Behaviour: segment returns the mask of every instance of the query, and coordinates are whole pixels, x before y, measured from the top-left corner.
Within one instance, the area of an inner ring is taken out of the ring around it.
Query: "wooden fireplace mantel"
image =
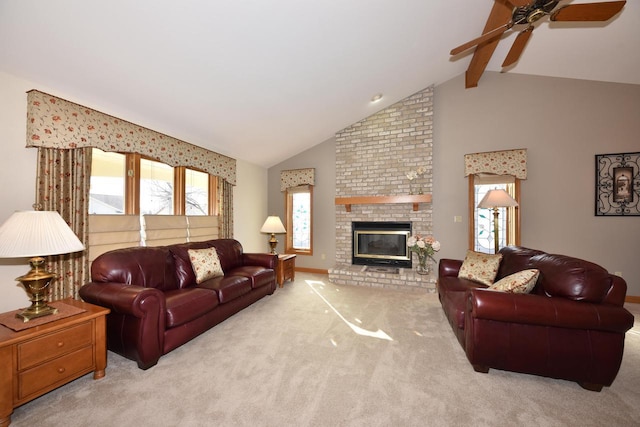
[[[413,205],[413,211],[419,210],[419,203],[431,203],[432,199],[431,194],[424,194],[422,195],[410,195],[388,196],[369,196],[347,197],[336,197],[335,202],[336,205],[344,205],[347,212],[351,212],[351,205],[362,204],[360,205],[373,204],[402,204],[404,203]]]

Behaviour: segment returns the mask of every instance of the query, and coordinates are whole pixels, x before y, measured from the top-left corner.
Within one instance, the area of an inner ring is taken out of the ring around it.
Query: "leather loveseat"
[[[623,355],[625,333],[633,326],[634,318],[623,306],[626,293],[626,283],[622,278],[608,273],[604,268],[586,261],[566,256],[549,254],[536,250],[512,246],[501,249],[502,256],[495,281],[526,269],[536,269],[540,272],[531,293],[514,293],[490,290],[487,285],[458,276],[463,260],[444,259],[440,260],[437,287],[442,307],[451,326],[475,371],[487,373],[492,368],[538,375],[577,382],[585,389],[596,391],[612,384],[619,370]]]
[[[214,240],[157,247],[136,247],[111,251],[101,255],[93,261],[91,268],[91,282],[82,286],[79,292],[82,299],[88,302],[109,308],[111,312],[107,317],[107,341],[109,349],[136,362],[141,369],[147,369],[155,365],[161,356],[171,351],[263,297],[274,292],[276,288],[275,274],[276,256],[271,254],[245,254],[240,243],[232,238]],[[215,249],[223,275],[197,283],[189,251],[209,248]]]

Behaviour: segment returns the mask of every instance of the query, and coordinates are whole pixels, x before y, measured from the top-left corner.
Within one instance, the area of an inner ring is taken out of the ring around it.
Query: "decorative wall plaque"
[[[640,216],[640,153],[621,153],[619,154],[602,154],[596,155],[596,189],[595,216]]]

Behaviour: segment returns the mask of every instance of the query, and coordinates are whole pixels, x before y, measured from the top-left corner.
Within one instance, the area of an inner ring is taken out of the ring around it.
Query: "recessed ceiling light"
[[[371,98],[371,102],[374,103],[375,103],[381,100],[383,96],[382,94],[378,93]]]

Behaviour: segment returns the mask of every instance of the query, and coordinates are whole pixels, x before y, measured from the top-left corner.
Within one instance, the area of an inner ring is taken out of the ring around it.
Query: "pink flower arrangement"
[[[427,255],[431,257],[436,252],[440,250],[441,246],[440,242],[436,240],[433,236],[427,236],[423,237],[419,235],[410,236],[407,241],[407,245],[410,251],[415,252],[419,255]]]

